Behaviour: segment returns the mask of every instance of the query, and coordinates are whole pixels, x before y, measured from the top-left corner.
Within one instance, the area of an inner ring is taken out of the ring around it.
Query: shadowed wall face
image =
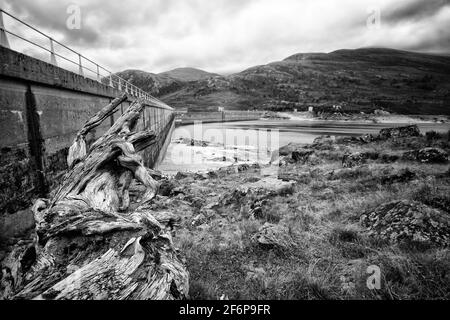
[[[29,209],[34,198],[46,196],[48,191],[58,183],[67,167],[66,161],[68,150],[78,131],[88,119],[122,93],[110,87],[8,49],[0,47],[0,126],[1,130],[0,143],[0,238],[8,238],[27,228],[32,227],[34,219]],[[154,129],[158,134],[158,141],[142,154],[146,165],[152,166],[157,162],[166,140],[170,137],[173,118],[171,110],[155,109],[151,106],[147,106],[138,124],[139,128]],[[128,101],[122,104],[116,113],[87,135],[88,145],[102,135],[132,102]]]

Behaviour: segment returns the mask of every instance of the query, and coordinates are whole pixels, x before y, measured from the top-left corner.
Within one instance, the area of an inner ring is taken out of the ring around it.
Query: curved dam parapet
[[[67,168],[67,154],[77,132],[90,117],[124,92],[117,88],[58,67],[54,65],[0,46],[0,125],[2,134],[0,136],[0,178],[2,192],[0,196],[0,229],[2,236],[15,230],[17,223],[27,225],[26,217],[16,217],[15,213],[24,211],[32,204],[32,200],[38,197],[45,197],[50,189],[54,186]],[[157,142],[142,153],[146,166],[153,168],[163,157],[174,126],[174,113],[171,107],[152,97],[145,97],[145,108],[138,124],[142,128],[154,130],[158,136]],[[130,98],[121,104],[117,112],[86,136],[88,145],[102,135],[127,108],[134,99],[143,96],[129,94]]]

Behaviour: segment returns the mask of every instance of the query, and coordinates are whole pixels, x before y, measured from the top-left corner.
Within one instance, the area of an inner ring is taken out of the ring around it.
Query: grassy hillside
[[[450,114],[450,57],[439,56],[387,49],[371,48],[372,49],[340,50],[328,54],[322,53],[297,54],[280,61],[260,66],[256,66],[226,77],[218,76],[191,82],[164,94],[159,94],[162,100],[175,107],[188,107],[199,110],[216,109],[219,105],[230,109],[256,109],[287,110],[296,108],[301,110],[314,105],[317,109],[329,108],[333,105],[341,105],[346,112],[370,112],[376,109],[384,109],[391,112],[406,114]]]
[[[183,82],[187,82],[203,80],[211,77],[218,76],[220,75],[214,73],[210,73],[199,69],[191,68],[178,68],[176,69],[158,74],[158,76],[166,76],[179,81]]]
[[[193,68],[178,68],[173,70],[157,74],[147,72],[139,70],[126,70],[115,74],[118,75],[131,83],[155,96],[161,96],[181,89],[189,82],[202,80],[210,77],[217,76],[217,74],[210,73],[205,71]]]

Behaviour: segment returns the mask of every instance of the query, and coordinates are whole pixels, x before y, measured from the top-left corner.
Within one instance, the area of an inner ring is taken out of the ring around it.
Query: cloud
[[[405,21],[418,21],[429,18],[436,14],[441,10],[446,7],[450,6],[450,0],[429,0],[425,1],[421,0],[414,0],[406,3],[406,4],[401,2],[392,4],[392,8],[386,12],[384,16],[384,20],[389,23],[395,23],[393,24],[401,23]]]
[[[188,66],[200,68],[213,72],[228,73],[245,69],[252,66],[278,60],[299,52],[328,52],[344,48],[357,48],[367,46],[376,46],[430,52],[448,52],[450,45],[449,41],[450,9],[449,0],[291,0],[130,0],[126,1],[112,0],[6,0],[5,9],[34,25],[101,64],[115,71],[131,68],[155,72],[160,72],[175,68]],[[81,12],[82,24],[81,30],[71,30],[66,27],[67,9],[70,4],[79,5]],[[374,3],[380,11],[381,23],[379,28],[368,28],[366,22]]]

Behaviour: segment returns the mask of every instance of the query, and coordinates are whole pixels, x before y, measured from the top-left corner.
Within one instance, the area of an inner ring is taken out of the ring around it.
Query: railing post
[[[81,54],[78,54],[79,58],[79,75],[84,76],[83,71],[82,65],[82,61]]]
[[[9,49],[10,47],[5,30],[3,20],[3,10],[0,9],[0,45]]]
[[[113,82],[112,79],[112,74],[110,71],[109,80],[109,86],[114,88]]]
[[[118,90],[121,91],[122,91],[122,89],[121,78],[118,78]]]
[[[54,42],[52,38],[50,38],[50,63],[54,65],[55,66],[57,66],[56,58],[54,50]]]
[[[146,108],[144,105],[143,112],[143,121],[144,129],[146,129]]]
[[[96,64],[97,72],[97,81],[101,82],[100,71],[99,70],[99,66],[100,65]]]

